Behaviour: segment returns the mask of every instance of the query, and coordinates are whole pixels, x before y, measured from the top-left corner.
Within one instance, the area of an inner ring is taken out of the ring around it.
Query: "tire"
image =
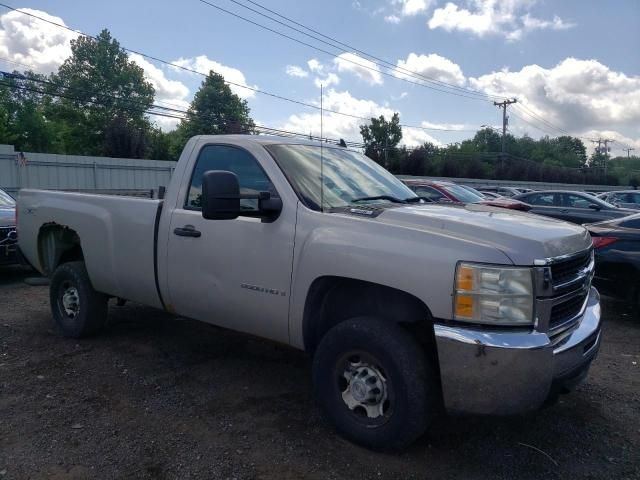
[[[323,338],[315,353],[313,364],[314,393],[325,415],[333,423],[340,434],[355,443],[376,450],[399,450],[405,448],[425,432],[437,409],[438,387],[437,380],[423,350],[415,339],[398,324],[371,317],[358,317],[343,322],[332,328]]]
[[[106,325],[108,306],[108,297],[94,290],[87,273],[84,262],[80,261],[75,261],[62,264],[55,270],[50,283],[50,304],[54,322],[61,334],[66,337],[79,338],[94,334]]]

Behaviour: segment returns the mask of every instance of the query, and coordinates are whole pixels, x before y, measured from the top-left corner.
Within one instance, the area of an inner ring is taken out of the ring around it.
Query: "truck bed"
[[[18,202],[18,221],[20,249],[32,265],[44,274],[51,274],[47,267],[55,258],[57,252],[47,247],[45,231],[48,226],[62,226],[75,231],[82,240],[81,246],[91,282],[96,290],[115,296],[159,307],[161,303],[156,286],[156,267],[155,256],[157,219],[163,200],[107,195],[24,189],[20,191]]]

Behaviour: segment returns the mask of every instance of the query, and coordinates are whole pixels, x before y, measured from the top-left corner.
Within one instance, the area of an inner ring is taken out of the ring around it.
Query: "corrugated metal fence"
[[[157,190],[160,185],[167,185],[175,167],[175,162],[151,160],[80,156],[20,152],[15,152],[13,146],[0,144],[0,187],[13,194],[21,188],[34,188],[64,190],[141,191]]]

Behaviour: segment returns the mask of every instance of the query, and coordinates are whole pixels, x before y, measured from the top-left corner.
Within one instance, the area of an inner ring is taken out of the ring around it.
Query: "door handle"
[[[187,225],[185,226],[180,228],[180,227],[174,229],[174,234],[178,236],[191,237],[197,238],[201,236],[201,232],[197,230],[191,225]]]

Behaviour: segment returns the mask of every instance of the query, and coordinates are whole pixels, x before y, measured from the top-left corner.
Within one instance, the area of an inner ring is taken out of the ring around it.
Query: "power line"
[[[363,51],[329,36],[328,36],[264,6],[252,0],[246,0],[250,3],[283,19],[318,35],[318,36],[313,35],[248,6],[236,0],[228,0],[235,4],[283,26],[322,43],[337,49],[344,53],[350,53],[355,52],[363,56],[373,59],[373,63],[379,67],[386,68],[423,81],[469,94],[478,95],[483,99],[492,98],[498,99],[502,97],[492,97],[486,93],[445,82],[396,65],[388,61]],[[343,58],[342,60],[355,64],[364,68],[371,68],[365,65],[348,60]],[[215,8],[216,6],[202,0],[199,1]],[[329,52],[323,52],[336,57],[336,55]],[[226,13],[233,14],[223,9],[220,9]],[[325,40],[317,36],[325,38]],[[244,17],[237,17],[244,19]]]
[[[235,86],[249,90],[267,96],[317,110],[319,111],[320,107],[316,105],[293,99],[245,85],[222,79],[226,84]],[[136,54],[148,59],[192,73],[207,77],[207,74],[188,67],[167,61],[159,58],[121,45],[120,48],[125,51]],[[0,2],[0,6],[19,13],[26,15],[86,37],[96,39],[96,37],[48,19],[43,18],[34,14],[20,10]],[[404,128],[416,129],[426,131],[470,132],[475,130],[452,129],[420,126],[407,124],[399,124]],[[360,120],[370,121],[372,117],[365,117],[324,108],[324,112]]]
[[[339,57],[331,52],[301,40],[279,31],[264,25],[212,3],[206,0],[197,0],[202,3],[258,27],[271,32],[282,37],[326,54],[335,58]],[[347,62],[372,71],[413,84],[417,85],[437,91],[454,95],[475,100],[486,101],[486,98],[482,98],[475,96],[471,96],[460,93],[444,90],[418,82],[396,76],[391,73],[380,70],[348,59],[342,58],[343,61]]]

